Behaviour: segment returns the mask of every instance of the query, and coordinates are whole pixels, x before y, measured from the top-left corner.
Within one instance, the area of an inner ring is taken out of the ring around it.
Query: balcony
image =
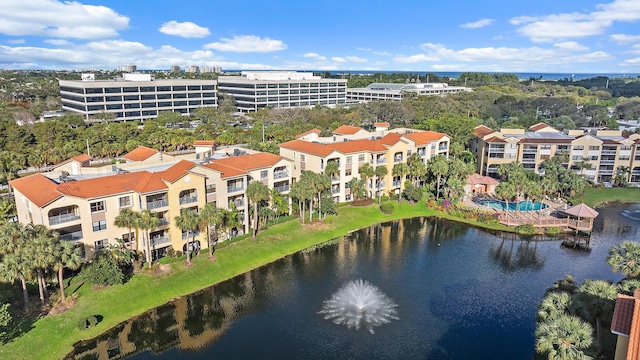
[[[275,179],[279,179],[289,177],[289,172],[287,171],[275,171],[273,175],[274,180]]]
[[[244,189],[244,184],[237,186],[228,186],[227,189],[227,193],[237,192],[239,191],[243,191]]]
[[[448,150],[448,147],[446,146],[439,146],[438,149],[439,152]]]
[[[70,241],[74,241],[83,239],[83,235],[82,231],[77,231],[75,232],[69,233],[61,235],[60,234],[60,238],[61,240]]]
[[[522,161],[522,163],[535,163],[536,161],[536,159],[534,158],[523,158]]]
[[[338,175],[332,175],[331,177],[331,181],[333,182],[340,181],[340,176]]]
[[[80,220],[80,216],[77,215],[73,213],[66,213],[68,214],[63,214],[49,217],[49,225],[56,225],[73,221]]]
[[[147,209],[150,210],[156,209],[169,206],[168,205],[168,200],[164,199],[164,200],[153,201],[151,202],[147,202]]]
[[[200,234],[199,230],[198,230],[194,232],[183,232],[182,235],[182,240],[184,241],[188,239],[191,239]]]
[[[282,193],[290,190],[290,186],[287,184],[288,185],[276,186],[274,188],[275,190]]]
[[[523,151],[523,153],[537,153],[537,148],[524,148]]]
[[[403,161],[403,157],[401,156],[395,156],[394,159],[394,163],[402,162]]]
[[[159,218],[158,226],[162,226],[169,225],[170,222],[169,219],[163,218]]]
[[[166,235],[152,237],[150,240],[150,245],[153,246],[171,242],[170,236],[168,234],[164,234]]]
[[[616,150],[602,150],[601,154],[604,155],[616,155]]]
[[[340,188],[332,188],[331,190],[332,194],[339,194],[340,192]]]
[[[235,205],[236,208],[244,206],[245,204],[244,200],[237,200],[235,201],[229,201],[228,206],[229,210],[233,209],[232,208],[232,204],[236,204]]]
[[[184,196],[179,199],[179,204],[182,205],[190,204],[198,201],[198,200],[197,196]]]
[[[401,185],[401,181],[399,180],[395,180],[397,181],[393,181],[393,187],[400,187]]]
[[[616,160],[601,160],[600,163],[602,165],[614,165],[615,161]]]
[[[424,150],[420,151],[418,151],[418,155],[421,157],[427,156],[426,155],[426,151]]]

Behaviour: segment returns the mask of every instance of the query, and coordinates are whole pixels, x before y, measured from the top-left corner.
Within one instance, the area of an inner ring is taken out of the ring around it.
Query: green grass
[[[625,203],[640,202],[640,188],[586,188],[583,195],[575,198],[571,201],[575,204],[584,203],[592,207],[602,205],[608,202],[620,202]]]
[[[396,206],[393,215],[381,214],[377,204],[365,207],[341,207],[338,216],[334,216],[330,224],[318,223],[302,225],[296,220],[273,226],[259,233],[257,241],[247,238],[219,248],[216,252],[217,262],[212,262],[207,259],[206,251],[195,259],[192,267],[185,267],[183,262],[172,263],[170,272],[160,275],[138,274],[125,284],[94,291],[86,285],[71,285],[67,292],[75,292],[78,296],[78,302],[75,307],[61,314],[42,318],[35,322],[32,329],[9,343],[0,347],[0,359],[57,359],[63,357],[72,350],[73,343],[96,336],[121,322],[167,302],[176,297],[183,296],[307,248],[334,238],[346,235],[351,231],[382,222],[419,216],[442,215],[426,208],[424,202],[414,205],[405,202]],[[93,315],[103,315],[103,321],[96,326],[82,332],[75,327],[80,318]]]

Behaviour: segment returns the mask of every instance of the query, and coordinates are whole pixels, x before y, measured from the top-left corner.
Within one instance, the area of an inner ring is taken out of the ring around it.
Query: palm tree
[[[612,314],[615,306],[615,300],[617,297],[617,290],[616,286],[607,281],[601,280],[592,280],[588,279],[578,288],[577,295],[580,302],[583,303],[587,311],[590,315],[592,319],[595,319],[596,325],[596,336],[598,340],[598,348],[602,351],[600,333],[601,335],[601,322],[605,314]]]
[[[189,265],[191,264],[191,243],[193,239],[190,237],[195,237],[195,231],[199,228],[200,222],[198,216],[192,211],[188,209],[183,209],[182,215],[174,217],[175,225],[183,231],[187,230],[187,248],[186,246],[187,259],[186,264]]]
[[[64,288],[63,273],[64,268],[68,268],[74,270],[79,268],[82,264],[83,260],[80,254],[80,249],[74,246],[72,242],[62,240],[58,242],[58,248],[54,265],[54,270],[57,270],[58,274],[58,279],[62,303],[66,300]]]
[[[380,186],[381,178],[386,176],[388,174],[388,170],[386,166],[385,165],[381,165],[381,166],[376,167],[374,173],[376,177],[376,182],[378,197],[378,203],[382,202],[381,201],[381,197]]]
[[[591,169],[592,167],[591,163],[587,160],[583,159],[583,160],[579,161],[574,164],[574,166],[580,169],[580,176],[584,177],[584,171],[587,169]]]
[[[417,153],[413,153],[412,155],[407,158],[407,164],[412,180],[413,186],[419,186],[419,179],[425,175],[427,170],[422,159]]]
[[[593,358],[583,352],[591,347],[593,330],[590,324],[574,316],[564,314],[553,319],[539,323],[535,332],[536,338],[536,352],[546,354],[548,360],[564,360],[568,359],[583,360],[589,360]]]
[[[328,175],[332,181],[334,176],[340,173],[340,169],[339,165],[337,161],[328,161],[326,166],[324,170],[324,174]]]
[[[373,177],[375,175],[375,171],[372,166],[368,163],[366,163],[359,167],[358,171],[362,180],[365,182],[365,189],[366,191],[368,180],[368,179]]]
[[[218,233],[224,222],[225,214],[225,210],[221,208],[217,208],[214,203],[207,203],[204,208],[199,214],[200,224],[201,228],[206,228],[206,231],[209,249],[209,258],[214,260],[214,247],[218,240]],[[213,227],[213,235],[210,234],[210,228]]]
[[[252,181],[247,187],[246,193],[248,198],[253,204],[253,226],[252,239],[255,240],[257,235],[258,227],[258,207],[261,201],[269,199],[269,188],[261,182],[257,181]]]
[[[515,184],[511,181],[501,181],[496,187],[495,191],[495,195],[504,200],[505,202],[505,216],[508,220],[509,202],[513,198],[517,195],[517,190]]]
[[[392,172],[394,176],[399,176],[400,178],[400,184],[404,183],[405,177],[409,171],[409,169],[406,163],[398,163],[393,166]],[[398,201],[400,204],[402,198],[401,194],[398,194]]]
[[[45,270],[55,263],[56,244],[60,241],[58,233],[48,229],[43,225],[33,225],[30,230],[32,238],[28,242],[25,251],[32,260],[31,263],[37,274],[40,297],[42,304],[48,297],[48,293],[44,276]]]
[[[550,292],[544,297],[539,306],[538,315],[538,321],[549,321],[555,319],[564,314],[575,315],[576,313],[576,307],[571,294],[563,291],[558,292]]]
[[[606,260],[607,264],[612,267],[613,272],[617,272],[619,271],[628,278],[636,278],[640,276],[640,243],[633,241],[623,241],[622,243],[613,246],[609,251],[609,255]]]
[[[137,221],[136,217],[136,213],[129,208],[123,208],[116,217],[114,221],[115,226],[128,229],[129,243],[130,249],[133,250],[133,240],[131,237],[131,230],[135,225]]]
[[[439,199],[440,193],[441,177],[447,174],[449,170],[447,159],[443,155],[439,155],[429,160],[428,171],[431,172],[436,178],[436,199]]]
[[[145,245],[145,259],[148,264],[148,268],[151,268],[152,256],[151,258],[150,234],[150,230],[159,227],[159,218],[153,214],[150,210],[144,208],[137,217],[137,221],[134,223],[136,228],[144,231],[144,235],[143,242]]]
[[[228,239],[231,239],[231,235],[233,228],[237,228],[239,226],[243,224],[240,218],[240,213],[237,209],[234,202],[231,202],[231,207],[230,211],[226,212],[226,215],[224,220],[224,224],[227,230]]]
[[[0,264],[0,278],[8,282],[12,283],[17,280],[19,280],[21,284],[23,296],[24,308],[26,314],[29,314],[29,299],[26,281],[32,277],[32,267],[30,263],[30,258],[21,253],[3,255],[2,261]]]

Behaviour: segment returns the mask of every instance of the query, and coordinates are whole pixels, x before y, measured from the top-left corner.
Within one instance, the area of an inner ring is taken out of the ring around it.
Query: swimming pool
[[[518,202],[508,202],[508,211],[533,211],[544,209],[548,207],[548,205],[540,202],[524,201]],[[501,200],[489,199],[491,200],[481,200],[477,201],[478,204],[484,206],[494,209],[503,211],[507,209],[507,204]]]

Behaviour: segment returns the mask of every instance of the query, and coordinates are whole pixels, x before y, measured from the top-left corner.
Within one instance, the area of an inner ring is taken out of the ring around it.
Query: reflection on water
[[[95,339],[76,344],[68,359],[115,359],[130,356],[135,359],[172,358],[321,358],[325,359],[358,358],[447,359],[531,359],[534,354],[535,313],[545,289],[558,279],[571,273],[578,282],[590,277],[618,281],[622,276],[612,273],[604,260],[610,247],[624,240],[637,238],[640,221],[629,215],[640,206],[601,209],[591,241],[591,252],[564,248],[560,239],[535,238],[523,239],[512,236],[498,236],[452,221],[418,218],[386,223],[354,232],[338,243],[307,253],[296,254],[188,296],[182,297],[119,325]],[[376,285],[393,299],[402,318],[377,329],[375,334],[350,331],[325,320],[318,311],[335,290],[355,279],[363,279]]]

